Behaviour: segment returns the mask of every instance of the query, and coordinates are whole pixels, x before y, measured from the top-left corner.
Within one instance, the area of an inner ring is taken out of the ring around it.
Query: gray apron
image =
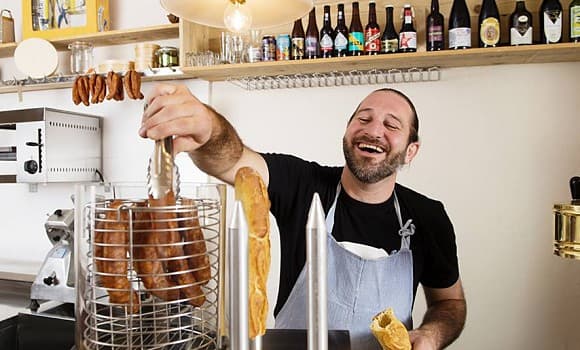
[[[359,350],[381,350],[380,346],[370,331],[370,326],[373,316],[389,307],[393,308],[395,314],[405,325],[408,329],[412,329],[413,275],[413,262],[410,247],[410,237],[414,232],[415,228],[410,218],[403,226],[398,199],[394,191],[394,206],[400,226],[401,246],[399,251],[385,257],[373,260],[367,260],[342,247],[331,234],[334,223],[335,210],[340,188],[339,184],[334,202],[326,217],[327,235],[327,253],[328,329],[346,329],[350,331],[351,348]],[[287,300],[275,319],[275,327],[285,329],[307,329],[307,287],[306,270],[304,266]]]

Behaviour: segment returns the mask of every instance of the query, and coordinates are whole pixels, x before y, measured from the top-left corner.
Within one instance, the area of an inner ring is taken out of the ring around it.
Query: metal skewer
[[[248,304],[249,300],[248,293],[248,242],[249,238],[248,231],[248,227],[241,202],[236,200],[234,207],[233,215],[228,232],[228,250],[229,264],[228,266],[230,297],[229,309],[230,313],[229,330],[230,342],[230,349],[241,350],[248,350],[249,346],[249,327]]]
[[[308,306],[308,350],[328,350],[327,301],[327,233],[324,212],[318,193],[315,193],[309,210],[306,228],[307,258],[306,262],[307,266]]]

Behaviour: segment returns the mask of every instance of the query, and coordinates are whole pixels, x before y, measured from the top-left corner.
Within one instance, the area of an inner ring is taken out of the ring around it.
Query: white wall
[[[580,173],[580,63],[497,66],[444,70],[440,82],[399,84],[391,86],[403,91],[414,101],[419,115],[422,146],[416,160],[400,175],[400,182],[444,202],[456,230],[461,273],[468,302],[468,321],[463,335],[451,348],[460,349],[576,349],[580,341],[576,326],[580,323],[580,262],[561,259],[552,255],[552,204],[569,201],[568,179]],[[342,164],[341,139],[347,119],[362,98],[378,86],[259,91],[246,92],[226,82],[213,85],[212,103],[232,121],[247,144],[259,151],[288,152],[326,164]],[[423,296],[418,295],[415,311],[415,321],[420,322],[424,308]]]
[[[413,164],[400,175],[400,182],[443,201],[456,229],[461,273],[468,301],[468,321],[463,335],[451,349],[577,349],[580,339],[577,330],[580,318],[580,262],[561,259],[552,255],[552,204],[568,201],[568,178],[580,174],[580,63],[558,64],[493,66],[444,70],[440,82],[399,84],[393,86],[407,93],[415,103],[419,114],[422,147]],[[217,110],[228,116],[248,145],[259,151],[288,152],[327,164],[343,163],[340,141],[347,119],[361,99],[378,86],[257,91],[247,92],[227,83],[214,83],[209,90],[206,82],[186,81],[203,100],[210,100]],[[88,109],[71,105],[69,89],[24,93],[24,103],[18,103],[15,94],[0,95],[0,109],[43,105],[98,114],[105,116],[105,174],[114,181],[143,181],[151,143],[136,136],[142,106],[140,102],[108,102]],[[24,185],[0,185],[0,233],[4,242],[0,247],[0,259],[6,260],[1,267],[34,273],[42,256],[50,248],[42,226],[46,214],[59,206],[69,206],[70,186],[52,185],[40,187],[38,193],[29,193]],[[127,1],[110,1],[119,9],[113,20],[114,29],[163,23],[165,14],[155,0],[146,0],[137,17]],[[420,321],[425,304],[419,294],[415,311],[416,322]],[[9,59],[1,59],[0,65],[4,79],[11,74]],[[121,54],[118,48],[104,50],[103,56]],[[182,173],[196,171],[181,165]],[[145,83],[145,92],[152,86]]]

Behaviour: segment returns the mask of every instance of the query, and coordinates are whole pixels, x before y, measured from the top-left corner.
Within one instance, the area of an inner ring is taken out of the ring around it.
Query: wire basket
[[[219,199],[198,199],[178,198],[175,206],[151,207],[146,200],[112,199],[96,201],[85,205],[82,213],[83,229],[89,235],[84,235],[87,248],[83,255],[86,266],[81,267],[83,277],[79,281],[85,285],[80,289],[77,303],[82,302],[82,312],[77,312],[77,322],[82,322],[81,328],[77,327],[77,346],[87,349],[218,349],[220,287],[219,282],[220,260],[220,237],[223,208]]]

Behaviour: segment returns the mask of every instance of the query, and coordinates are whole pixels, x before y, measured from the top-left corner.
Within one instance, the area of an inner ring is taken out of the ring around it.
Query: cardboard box
[[[14,20],[10,11],[11,10],[3,9],[0,12],[0,43],[10,43],[15,42],[14,29]]]
[[[99,32],[110,30],[109,0],[22,0],[22,35],[23,39],[34,37],[48,39],[52,39]]]

